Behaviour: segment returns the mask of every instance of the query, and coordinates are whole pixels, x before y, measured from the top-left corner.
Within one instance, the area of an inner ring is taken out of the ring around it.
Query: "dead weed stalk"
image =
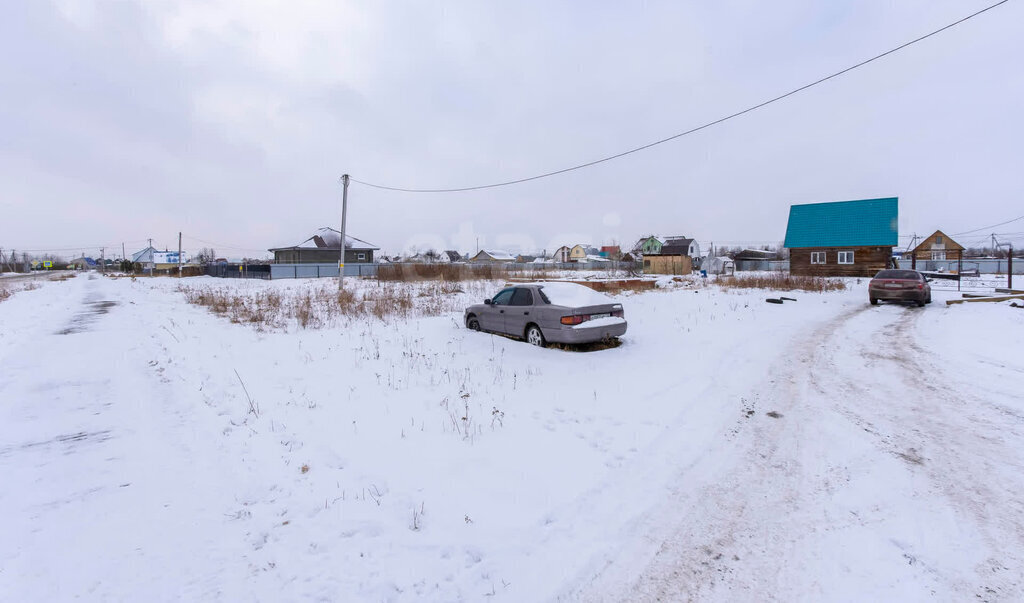
[[[838,291],[846,289],[846,282],[840,279],[811,276],[797,276],[782,272],[759,274],[744,276],[729,276],[717,278],[716,284],[725,289],[763,289],[785,291],[791,291],[796,290],[812,292],[819,292]]]

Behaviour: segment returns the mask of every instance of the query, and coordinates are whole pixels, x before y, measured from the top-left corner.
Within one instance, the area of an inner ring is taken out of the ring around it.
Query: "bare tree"
[[[197,262],[201,264],[205,264],[213,262],[217,258],[216,251],[212,248],[204,247],[196,254],[195,258]]]

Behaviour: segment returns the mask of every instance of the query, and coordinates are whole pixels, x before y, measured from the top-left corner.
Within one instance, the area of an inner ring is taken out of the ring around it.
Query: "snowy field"
[[[0,306],[0,599],[14,601],[103,600],[433,600],[717,600],[1024,600],[1024,311],[1001,303],[944,305],[957,291],[937,288],[927,308],[867,304],[867,281],[850,280],[846,292],[789,294],[799,301],[767,305],[779,293],[682,283],[675,289],[620,295],[630,328],[619,347],[589,352],[544,349],[463,328],[460,309],[496,292],[501,283],[400,284],[388,294],[410,300],[399,315],[333,315],[305,326],[282,309],[263,324],[242,324],[185,300],[206,289],[250,299],[314,300],[332,287],[329,281],[237,281],[202,278],[111,279],[92,274],[15,291]],[[359,295],[377,295],[377,283],[351,280]]]

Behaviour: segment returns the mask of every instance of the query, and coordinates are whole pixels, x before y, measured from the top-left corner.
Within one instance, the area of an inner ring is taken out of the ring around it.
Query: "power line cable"
[[[89,245],[73,247],[53,247],[30,249],[26,249],[18,248],[17,251],[22,252],[37,252],[60,251],[80,251],[96,249],[104,247],[115,247],[121,245],[122,241],[118,241],[113,243],[100,244],[96,245]],[[127,244],[129,243],[134,244],[143,242],[146,240],[139,240],[137,241],[123,241]]]
[[[762,108],[866,65],[945,31],[1010,1],[1002,0],[938,29],[863,61],[780,95],[729,115],[665,138],[609,156],[569,167],[532,176],[501,182],[481,185],[449,188],[429,189],[408,188],[376,184],[352,178],[351,181],[374,188],[399,192],[418,193],[440,193],[461,192],[494,188],[518,184],[549,177],[589,167],[616,159],[651,148],[708,128]]]
[[[958,233],[953,234],[952,236],[957,236],[969,234],[998,227],[1004,225],[1024,219],[1024,214],[1022,216],[996,224]]]

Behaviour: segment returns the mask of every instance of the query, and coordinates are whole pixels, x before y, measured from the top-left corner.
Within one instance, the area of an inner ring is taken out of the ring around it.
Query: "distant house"
[[[695,258],[700,256],[700,251],[699,244],[694,239],[685,237],[667,237],[657,254],[666,255],[684,255]]]
[[[516,256],[515,261],[518,263],[532,263],[538,257],[534,255],[530,255],[520,254]]]
[[[285,264],[324,263],[337,264],[340,260],[340,232],[331,228],[321,228],[312,236],[296,245],[269,249],[274,255],[274,263]],[[372,244],[346,234],[345,253],[345,263],[372,263],[374,259],[373,254],[381,248]]]
[[[898,242],[898,198],[888,198],[796,205],[791,206],[784,245],[790,250],[790,273],[796,275],[837,276],[870,276],[892,265],[892,249]]]
[[[505,263],[515,261],[515,257],[506,251],[498,250],[482,250],[470,259],[471,262],[484,263]]]
[[[599,254],[602,257],[611,259],[616,260],[620,258],[621,254],[621,249],[617,244],[612,246],[601,246]]]
[[[570,249],[569,260],[571,262],[578,262],[585,261],[587,254],[587,246],[583,245],[575,245]]]
[[[571,248],[567,246],[562,246],[555,250],[552,256],[552,260],[559,263],[566,263],[570,261]]]
[[[632,253],[627,252],[621,256],[620,261],[625,262],[634,262],[638,260],[631,254]]]
[[[738,261],[743,260],[774,260],[778,259],[778,253],[774,251],[749,249],[745,249],[733,255],[733,259]]]
[[[633,254],[647,255],[660,253],[664,242],[661,238],[650,234],[649,236],[641,238],[634,247]]]
[[[459,252],[452,250],[447,250],[442,252],[442,256],[446,257],[448,262],[458,262],[463,261],[463,259]]]
[[[90,257],[82,257],[78,258],[74,258],[68,262],[68,268],[82,270],[89,269],[93,269],[97,267],[97,261]]]
[[[132,262],[135,263],[140,264],[144,270],[151,269],[154,261],[154,255],[157,251],[154,247],[150,246],[142,250],[133,253],[132,258]]]
[[[754,270],[770,270],[772,265],[768,263],[779,260],[778,253],[774,251],[750,249],[745,249],[733,255],[735,270],[739,271]]]
[[[910,252],[911,269],[916,269],[918,261],[939,261],[952,260],[957,261],[961,260],[965,248],[950,238],[938,229]]]

